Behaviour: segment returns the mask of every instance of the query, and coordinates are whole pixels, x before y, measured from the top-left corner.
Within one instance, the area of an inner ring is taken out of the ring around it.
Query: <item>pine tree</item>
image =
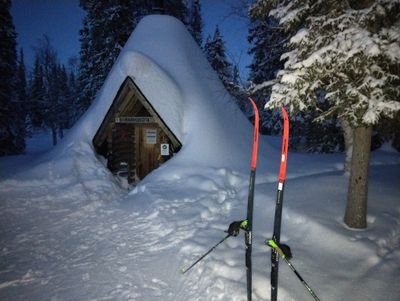
[[[347,225],[356,228],[364,228],[368,225],[366,220],[368,187],[368,170],[372,128],[383,118],[392,119],[400,109],[400,76],[398,67],[400,63],[400,1],[377,0],[373,1],[312,1],[262,1],[264,6],[260,13],[275,15],[280,18],[282,26],[288,31],[302,27],[291,40],[290,49],[284,56],[287,60],[285,68],[278,76],[278,82],[272,89],[271,101],[267,104],[271,107],[283,102],[293,110],[303,110],[313,107],[319,114],[318,119],[323,120],[329,116],[335,115],[339,117],[342,125],[351,130],[353,139],[347,206],[344,220]],[[321,107],[316,91],[324,90],[326,107]]]
[[[24,53],[22,48],[21,47],[20,52],[17,64],[17,89],[16,91],[17,95],[17,99],[20,105],[22,111],[21,118],[24,121],[27,117],[29,108],[27,90],[26,68],[24,60]]]
[[[57,112],[56,112],[59,117],[57,122],[58,126],[58,135],[61,140],[64,136],[64,130],[70,128],[72,119],[73,111],[73,101],[71,97],[71,88],[69,85],[69,80],[68,75],[66,69],[64,65],[57,67],[56,71],[57,75],[57,87],[59,91],[59,96],[58,103]]]
[[[30,92],[30,96],[32,103],[32,124],[37,127],[50,129],[53,141],[53,145],[57,144],[58,138],[62,138],[64,134],[64,130],[68,128],[71,120],[72,110],[70,94],[70,90],[68,84],[68,77],[65,67],[59,64],[56,51],[52,46],[48,37],[44,36],[35,50],[35,63],[32,82]]]
[[[161,14],[173,16],[181,21],[186,25],[188,24],[188,9],[186,5],[186,1],[184,0],[128,0],[134,2],[135,2],[135,11],[137,20],[146,15],[153,14]]]
[[[194,0],[193,2],[192,0],[192,5],[190,10],[190,14],[188,24],[188,29],[199,46],[202,47],[203,40],[202,35],[203,26],[201,14],[201,5],[200,0]]]
[[[249,51],[249,54],[252,55],[252,61],[249,67],[250,68],[249,79],[251,83],[250,91],[253,97],[256,101],[259,108],[262,132],[268,134],[276,134],[281,133],[282,127],[280,114],[278,110],[268,110],[264,109],[265,103],[269,98],[271,93],[271,85],[263,83],[274,80],[279,70],[283,68],[283,62],[279,59],[286,49],[285,42],[288,38],[280,27],[277,18],[257,14],[258,5],[251,6],[250,13],[250,22],[248,41],[252,46]],[[291,139],[291,144],[297,140]],[[294,132],[291,131],[292,138]],[[293,122],[293,116],[291,116]]]
[[[78,110],[79,104],[79,98],[78,96],[80,92],[78,82],[76,78],[76,74],[73,69],[70,69],[68,75],[68,83],[69,91],[67,103],[70,105],[71,109],[70,115],[70,119],[67,126],[68,130],[74,124],[79,117],[80,115],[80,111]]]
[[[80,43],[81,41],[79,80],[81,93],[80,104],[80,110],[82,114],[91,103],[104,81],[121,49],[122,49],[133,29],[137,21],[135,12],[137,11],[135,1],[112,0],[106,1],[82,0],[79,4],[87,13],[83,21],[83,27],[80,33]]]
[[[35,58],[34,67],[29,92],[30,105],[29,106],[29,113],[33,128],[34,127],[42,127],[44,122],[43,110],[44,106],[45,89],[43,79],[44,78],[43,69],[38,56],[36,54]]]
[[[186,1],[182,0],[164,0],[163,3],[164,12],[165,14],[173,16],[180,20],[185,24],[187,24],[187,20],[188,10],[186,6]]]
[[[76,104],[76,118],[83,114],[90,105],[100,84],[96,82],[93,74],[94,70],[93,61],[92,56],[94,56],[94,50],[92,45],[89,24],[89,18],[87,14],[83,20],[83,27],[80,31],[80,62],[78,79],[80,88],[80,93],[78,102]]]
[[[17,97],[16,87],[17,71],[16,33],[11,14],[10,15],[11,1],[7,0],[0,1],[0,72],[1,76],[0,85],[0,155],[8,155],[21,153],[25,147],[24,120],[20,108]]]
[[[18,106],[19,134],[18,134],[22,150],[25,149],[25,138],[31,135],[31,124],[29,118],[29,103],[27,91],[26,68],[25,66],[23,49],[20,49],[20,52],[17,63],[16,93],[16,99]]]
[[[103,84],[116,59],[139,20],[145,15],[153,13],[156,9],[180,19],[185,24],[187,24],[187,9],[184,1],[180,0],[151,1],[143,0],[109,0],[105,1],[87,0],[80,0],[80,6],[86,11],[86,15],[83,20],[83,26],[80,32],[80,41],[81,45],[80,54],[80,64],[78,77],[80,96],[78,106],[80,116],[89,106],[94,99],[98,91]]]
[[[225,43],[221,34],[218,26],[217,26],[214,33],[213,37],[208,37],[204,46],[204,50],[206,57],[209,62],[211,66],[217,73],[220,79],[224,85],[228,90],[232,83],[233,72],[232,65],[228,60],[226,54],[226,50]]]

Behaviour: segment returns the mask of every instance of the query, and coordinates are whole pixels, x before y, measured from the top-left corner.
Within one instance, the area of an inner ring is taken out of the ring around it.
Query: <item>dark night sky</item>
[[[11,12],[17,33],[18,48],[24,48],[25,60],[29,71],[31,67],[34,59],[34,52],[33,48],[44,35],[48,36],[52,45],[56,50],[59,58],[62,63],[67,64],[69,58],[79,55],[79,31],[82,25],[82,19],[84,15],[84,11],[79,7],[79,0],[13,0]],[[247,39],[247,29],[246,20],[237,16],[229,14],[231,10],[230,5],[234,0],[203,0],[202,5],[203,21],[204,25],[203,32],[203,39],[205,40],[208,34],[212,34],[218,24],[225,40],[229,58],[239,64],[242,75],[246,76],[247,72],[246,67],[249,63],[249,58],[246,52],[248,48]]]
[[[79,31],[81,27],[84,12],[79,6],[79,0],[12,0],[12,13],[14,24],[16,28],[18,47],[22,47],[24,50],[26,64],[31,68],[34,57],[33,47],[38,44],[38,40],[42,38],[44,34],[48,36],[52,45],[57,51],[59,59],[62,63],[66,63],[70,57],[77,56],[79,52]]]

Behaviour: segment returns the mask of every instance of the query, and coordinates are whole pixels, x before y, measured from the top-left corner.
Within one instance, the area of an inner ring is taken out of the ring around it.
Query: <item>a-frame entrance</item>
[[[181,144],[131,79],[128,77],[122,85],[114,101],[95,136],[93,140],[93,143],[97,152],[107,158],[107,163],[108,167],[112,172],[121,176],[127,177],[129,183],[137,181],[143,178],[149,173],[171,157],[175,153],[180,150]]]

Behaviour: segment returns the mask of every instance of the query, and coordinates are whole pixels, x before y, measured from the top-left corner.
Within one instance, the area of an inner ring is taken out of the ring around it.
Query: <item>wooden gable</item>
[[[97,152],[106,158],[108,167],[112,172],[121,176],[127,177],[129,184],[141,179],[168,159],[181,148],[181,143],[146,98],[130,77],[127,77],[123,83],[96,134],[93,139],[93,144]]]

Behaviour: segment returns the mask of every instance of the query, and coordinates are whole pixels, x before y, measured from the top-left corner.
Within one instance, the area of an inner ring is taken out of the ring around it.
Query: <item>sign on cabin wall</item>
[[[119,116],[121,117],[116,117],[115,120],[116,123],[121,123],[136,124],[151,123],[155,122],[153,117],[146,117],[128,116]]]
[[[128,182],[132,183],[144,177],[167,160],[172,154],[180,149],[181,143],[160,117],[151,104],[142,93],[130,77],[128,77],[122,84],[108,112],[93,139],[93,143],[97,152],[108,159],[108,166],[112,172],[121,174],[122,169],[127,172]]]
[[[160,148],[161,152],[161,156],[169,156],[169,144],[164,144],[166,143],[162,144],[161,143]]]
[[[157,143],[157,129],[146,129],[145,132],[145,138],[146,144],[151,144],[153,145]]]

